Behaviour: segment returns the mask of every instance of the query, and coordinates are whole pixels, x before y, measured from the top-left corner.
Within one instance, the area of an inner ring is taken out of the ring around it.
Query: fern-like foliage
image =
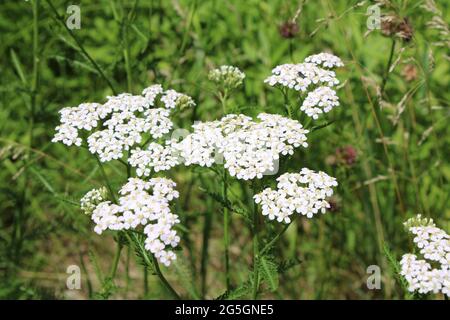
[[[279,283],[278,265],[275,260],[275,258],[271,255],[264,255],[259,257],[257,261],[258,270],[262,281],[267,284],[268,288],[273,292],[277,290]]]
[[[248,211],[240,207],[234,206],[230,201],[226,201],[220,193],[219,195],[219,193],[201,188],[201,191],[205,192],[207,194],[213,199],[220,204],[225,207],[232,212],[233,212],[242,216],[247,223],[251,223],[252,221],[248,212]]]
[[[190,265],[182,255],[178,255],[177,259],[173,265],[177,276],[182,286],[183,286],[193,299],[200,299],[200,295],[194,282],[193,272]]]
[[[224,292],[224,293],[219,296],[214,299],[216,300],[234,300],[239,299],[248,295],[252,292],[252,282],[249,280],[235,288]],[[251,272],[250,275],[250,279],[254,278],[253,277]]]
[[[156,274],[156,269],[153,256],[145,249],[145,242],[144,235],[139,233],[133,232],[130,236],[131,241],[132,241],[137,258],[137,262],[141,265],[149,269],[152,273],[152,274]]]

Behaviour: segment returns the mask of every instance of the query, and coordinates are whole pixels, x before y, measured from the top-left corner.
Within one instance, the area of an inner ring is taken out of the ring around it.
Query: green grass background
[[[414,34],[410,43],[397,39],[393,56],[394,68],[388,75],[383,98],[376,93],[385,75],[393,40],[376,30],[367,35],[367,8],[375,2],[329,0],[305,1],[207,0],[201,1],[172,0],[124,1],[51,1],[65,21],[68,4],[78,4],[81,9],[81,29],[72,31],[75,38],[59,22],[47,1],[5,1],[0,3],[0,277],[0,297],[12,299],[73,298],[98,298],[105,289],[100,280],[111,265],[115,248],[111,235],[98,236],[92,230],[92,225],[75,204],[91,188],[102,185],[99,167],[87,151],[50,142],[58,121],[58,109],[86,102],[103,102],[113,91],[139,93],[150,84],[159,83],[192,96],[197,103],[196,109],[183,111],[174,122],[187,129],[195,120],[212,120],[222,116],[222,108],[206,75],[211,68],[224,64],[236,65],[247,74],[244,86],[232,94],[229,104],[234,111],[254,116],[261,112],[283,113],[283,96],[262,82],[274,66],[282,63],[301,62],[306,56],[328,50],[342,58],[346,66],[337,72],[343,85],[338,92],[342,105],[319,120],[318,124],[335,121],[330,125],[309,135],[310,148],[296,152],[290,163],[290,172],[305,167],[326,172],[339,180],[337,191],[338,210],[311,219],[299,218],[277,244],[274,253],[278,261],[302,261],[280,275],[278,290],[262,294],[262,298],[293,299],[407,299],[391,262],[414,249],[401,223],[419,212],[434,219],[440,227],[449,230],[450,215],[449,114],[449,36],[426,25],[435,16],[441,16],[448,29],[449,14],[447,1],[435,1],[440,13],[429,13],[421,7],[426,1],[391,1],[392,7],[382,7],[381,13],[394,12],[412,23]],[[177,264],[163,271],[176,289],[186,298],[201,297],[200,255],[206,216],[211,218],[206,298],[215,298],[224,292],[221,208],[204,190],[221,190],[210,171],[179,167],[168,174],[178,183],[181,196],[176,207],[185,227]],[[108,297],[161,299],[171,297],[151,275],[146,289],[141,266],[134,260],[134,251],[123,252],[115,285]],[[246,282],[251,262],[251,237],[239,215],[233,215],[231,234],[231,267],[233,284]],[[354,166],[332,165],[326,160],[342,146],[353,146],[359,155]],[[82,291],[66,290],[66,269],[72,263],[82,268]],[[380,265],[383,284],[380,290],[369,290],[366,285],[368,265]],[[293,18],[299,7],[298,34],[291,40],[280,36],[279,25]],[[108,164],[106,170],[116,188],[122,184],[126,176],[120,165]],[[401,72],[407,63],[417,68],[417,78],[408,82]],[[269,238],[281,225],[266,222],[265,235]],[[237,183],[231,190],[246,201]]]

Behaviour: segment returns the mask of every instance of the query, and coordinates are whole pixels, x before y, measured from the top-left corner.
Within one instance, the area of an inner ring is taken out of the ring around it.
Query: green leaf
[[[299,258],[295,257],[295,258],[288,259],[283,261],[279,264],[278,269],[279,273],[282,274],[289,270],[290,269],[301,264],[302,262]]]
[[[396,258],[387,245],[388,244],[384,244],[383,246],[383,250],[386,257],[388,261],[389,265],[395,276],[397,280],[400,284],[405,293],[405,295],[407,299],[411,299],[413,298],[411,294],[409,293],[408,288],[408,284],[406,280],[401,276],[400,271],[401,273],[401,268],[399,263]]]
[[[26,79],[24,75],[22,66],[14,50],[12,48],[10,52],[11,54],[11,59],[15,69],[20,79],[25,86],[27,83]]]
[[[94,251],[93,250],[89,250],[88,253],[89,260],[90,260],[94,268],[95,273],[97,277],[98,281],[103,283],[103,279],[104,277],[100,267],[99,266],[97,257]]]
[[[156,273],[156,269],[153,261],[153,257],[150,256],[148,251],[145,248],[145,244],[144,235],[133,232],[132,232],[130,237],[133,243],[135,251],[136,254],[138,259],[138,263],[145,267],[146,267],[154,274]]]
[[[276,290],[279,285],[278,266],[273,257],[274,256],[264,255],[258,258],[258,269],[261,275],[261,279],[267,284],[272,292]]]
[[[35,175],[36,175],[39,180],[43,185],[52,195],[56,195],[56,193],[51,184],[40,172],[33,167],[30,167],[29,170]]]
[[[324,128],[327,127],[335,122],[335,120],[331,120],[333,121],[330,121],[320,125],[312,127],[311,132],[313,132]]]
[[[181,284],[194,299],[200,299],[200,296],[194,282],[194,279],[192,269],[191,270],[190,265],[182,255],[179,255],[173,265],[176,274]]]
[[[241,285],[236,288],[226,291],[222,294],[219,296],[214,299],[216,300],[234,300],[239,299],[251,293],[252,289],[251,283],[250,281],[246,281]],[[252,278],[252,276],[249,277]]]
[[[45,188],[52,194],[56,200],[75,206],[80,207],[80,205],[77,201],[72,198],[66,196],[62,196],[57,193],[53,188],[52,185],[53,183],[47,178],[38,170],[35,167],[31,166],[28,170],[34,174]]]
[[[103,281],[101,290],[94,295],[95,298],[97,299],[101,299],[105,300],[110,298],[110,296],[114,294],[117,290],[117,287],[114,282],[110,277],[108,277]]]
[[[240,207],[234,206],[230,201],[226,201],[221,194],[218,193],[213,191],[207,190],[203,188],[200,188],[200,190],[206,193],[212,198],[223,206],[230,210],[233,213],[239,214],[240,215],[244,218],[247,223],[251,223],[252,221],[248,212],[248,211]]]

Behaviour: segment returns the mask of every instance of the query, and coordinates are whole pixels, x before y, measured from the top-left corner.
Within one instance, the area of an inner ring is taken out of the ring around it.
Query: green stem
[[[28,128],[28,134],[29,138],[28,145],[27,158],[30,159],[31,157],[34,139],[34,131],[36,110],[39,73],[39,32],[38,17],[39,13],[38,8],[38,0],[34,0],[32,8],[33,16],[33,61],[32,80],[30,88],[31,90],[31,107]],[[26,170],[24,176],[21,194],[20,206],[18,206],[17,214],[14,220],[14,224],[12,237],[12,241],[14,253],[14,261],[18,262],[21,256],[22,244],[23,244],[26,222],[28,215],[26,209],[28,200],[31,196],[31,192],[29,184],[30,182],[28,170]]]
[[[224,232],[223,236],[224,248],[225,266],[226,284],[226,290],[229,291],[231,287],[230,273],[229,258],[229,230],[230,220],[229,211],[227,206],[223,206],[223,216]],[[227,184],[227,172],[225,168],[223,168],[222,192],[223,199],[228,205]]]
[[[257,298],[259,286],[259,277],[258,267],[259,245],[259,238],[258,231],[259,233],[258,222],[258,208],[256,203],[254,203],[253,206],[253,279],[252,296],[253,300],[256,300]],[[253,190],[253,194],[255,194],[255,190]]]
[[[229,263],[229,232],[230,220],[229,211],[227,206],[223,206],[223,243],[224,247],[225,269],[225,275],[226,289],[228,292],[231,288],[230,268]],[[223,168],[222,183],[222,196],[226,204],[228,204],[227,176],[226,168]],[[224,92],[219,94],[219,98],[221,102],[224,115],[227,114],[227,110],[226,101],[228,94],[227,90],[225,88]]]
[[[282,90],[284,99],[284,106],[286,110],[288,117],[292,119],[292,111],[289,102],[289,98],[288,91],[286,90]]]
[[[148,282],[148,270],[146,266],[144,266],[144,296],[146,297],[148,294],[148,287],[149,289]]]
[[[222,106],[223,114],[224,115],[228,114],[227,113],[227,107],[226,102],[228,95],[228,93],[226,89],[224,89],[224,92],[219,94],[218,96]]]
[[[123,16],[122,20],[123,30],[124,48],[123,53],[124,57],[126,74],[127,80],[127,86],[128,92],[132,92],[132,75],[130,61],[130,56],[129,33],[129,25],[134,17],[134,13],[138,2],[137,0],[134,3],[133,7],[130,11],[128,15],[125,14],[125,10],[121,10],[123,11]]]
[[[208,250],[209,244],[210,232],[212,221],[212,214],[208,209],[205,213],[203,232],[202,246],[201,261],[200,271],[201,275],[201,288],[202,298],[204,299],[207,292],[206,284],[207,274]]]
[[[173,295],[174,298],[178,300],[181,300],[181,298],[178,294],[170,284],[161,272],[157,259],[152,255],[151,254],[155,268],[156,275],[158,276],[161,281],[165,286],[169,292]]]
[[[380,89],[380,95],[382,96],[384,92],[385,87],[389,76],[391,66],[393,61],[393,57],[395,50],[396,45],[396,41],[394,38],[392,41],[389,58],[388,61],[385,72]]]
[[[116,274],[119,262],[122,249],[122,245],[118,242],[116,252],[114,258],[113,263],[110,274],[110,278],[113,279],[114,279]]]
[[[287,230],[292,223],[293,221],[289,222],[291,223],[286,224],[283,228],[272,240],[267,243],[259,253],[259,256],[261,256],[265,254],[278,240]]]
[[[111,197],[113,201],[113,202],[117,203],[117,200],[114,193],[108,178],[105,172],[103,165],[97,155],[95,155],[95,157],[99,166],[103,179],[106,184]]]
[[[114,87],[111,82],[106,76],[103,71],[100,67],[87,52],[84,48],[81,42],[73,32],[67,25],[64,20],[64,17],[60,15],[50,0],[46,0],[46,1],[54,13],[57,19],[63,26],[67,31],[72,38],[76,43],[83,54],[93,66],[97,71],[99,74],[106,82],[112,91],[115,96],[117,93]]]
[[[126,262],[125,269],[126,283],[125,292],[127,298],[128,294],[128,293],[130,285],[130,270],[131,252],[131,248],[129,245],[127,248]]]
[[[29,129],[29,148],[32,149],[33,147],[33,133],[35,120],[36,108],[36,99],[38,83],[39,75],[39,71],[38,67],[39,63],[38,49],[39,51],[38,40],[39,35],[38,22],[38,14],[39,16],[38,7],[38,0],[34,0],[33,3],[33,68],[31,88],[31,111]]]

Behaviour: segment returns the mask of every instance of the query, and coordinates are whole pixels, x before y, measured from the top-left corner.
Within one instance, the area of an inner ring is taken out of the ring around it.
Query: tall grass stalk
[[[102,69],[92,57],[88,53],[85,49],[81,42],[71,29],[67,25],[64,20],[63,16],[59,14],[56,8],[50,0],[45,0],[53,12],[56,18],[60,23],[67,31],[85,57],[92,65],[97,71],[99,74],[105,81],[115,96],[117,92],[109,78],[107,77]]]

